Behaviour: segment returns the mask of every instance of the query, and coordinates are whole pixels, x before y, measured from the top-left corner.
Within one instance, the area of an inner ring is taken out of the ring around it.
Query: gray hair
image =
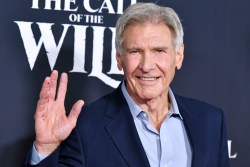
[[[153,3],[137,3],[128,7],[120,17],[117,22],[116,27],[116,35],[115,42],[116,50],[120,53],[122,53],[123,33],[128,26],[131,25],[139,24],[148,22],[150,23],[157,24],[162,23],[166,25],[170,30],[173,36],[173,42],[175,49],[176,52],[183,43],[183,35],[184,37],[183,29],[182,25],[178,16],[175,11],[171,8],[167,7],[162,7],[157,5]]]

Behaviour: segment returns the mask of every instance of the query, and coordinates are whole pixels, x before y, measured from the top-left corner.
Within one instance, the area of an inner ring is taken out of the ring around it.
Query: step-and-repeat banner
[[[34,114],[41,85],[45,77],[50,74],[52,69],[56,69],[60,72],[67,72],[69,76],[69,82],[66,100],[67,111],[77,99],[83,99],[88,103],[93,101],[116,88],[123,78],[122,73],[117,69],[115,57],[115,49],[114,45],[116,20],[130,4],[140,2],[138,0],[17,0],[11,1],[2,1],[0,7],[0,70],[1,74],[0,89],[0,166],[7,167],[18,166],[23,160],[34,139]],[[250,145],[250,106],[250,0],[244,0],[235,1],[229,0],[191,0],[187,1],[179,0],[148,0],[142,2],[155,2],[161,5],[172,7],[180,16],[184,29],[185,58],[183,68],[177,72],[172,88],[176,94],[199,99],[222,108],[225,114],[227,123],[229,156],[233,167],[244,167],[249,165]]]

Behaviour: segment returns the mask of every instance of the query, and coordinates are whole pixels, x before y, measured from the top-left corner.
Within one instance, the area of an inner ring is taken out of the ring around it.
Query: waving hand
[[[60,78],[59,88],[56,96],[58,73],[57,71],[53,71],[50,77],[46,77],[43,83],[42,88],[40,93],[40,97],[38,101],[37,106],[35,117],[35,129],[36,135],[35,146],[38,152],[42,154],[49,154],[55,150],[59,146],[61,142],[67,138],[75,126],[82,107],[84,104],[84,100],[78,100],[73,106],[68,116],[67,117],[64,104],[67,88],[68,77],[66,73],[63,73]]]

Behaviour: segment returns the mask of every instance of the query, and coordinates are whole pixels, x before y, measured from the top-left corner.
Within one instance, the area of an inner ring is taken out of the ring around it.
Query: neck
[[[138,105],[144,110],[144,111],[148,113],[149,117],[149,120],[152,125],[159,131],[162,123],[165,119],[168,113],[170,105],[170,101],[168,97],[168,95],[166,95],[162,97],[161,96],[156,98],[157,99],[152,99],[144,101],[145,102]]]

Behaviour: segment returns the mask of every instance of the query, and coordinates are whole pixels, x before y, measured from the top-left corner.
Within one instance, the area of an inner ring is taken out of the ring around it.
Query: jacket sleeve
[[[43,160],[39,163],[36,165],[30,165],[31,150],[28,154],[26,161],[23,165],[23,167],[64,167],[68,166],[77,167],[83,167],[85,166],[83,150],[78,133],[76,129],[74,129],[68,138],[64,141],[61,144],[56,150]]]

